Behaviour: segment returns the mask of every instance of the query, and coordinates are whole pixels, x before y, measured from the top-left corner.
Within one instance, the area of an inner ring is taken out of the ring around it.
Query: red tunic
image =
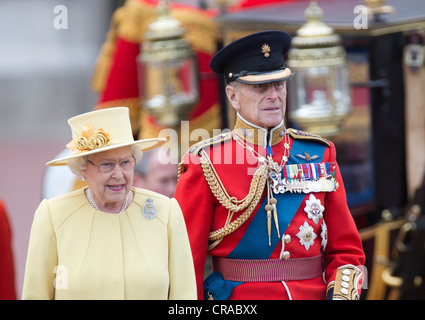
[[[287,192],[273,195],[277,200],[280,237],[279,239],[273,218],[271,224],[271,246],[268,239],[267,214],[263,207],[267,204],[267,194],[265,187],[257,192],[261,198],[249,218],[233,232],[225,236],[220,243],[208,252],[209,233],[224,227],[229,212],[213,194],[204,174],[200,161],[201,157],[208,155],[215,171],[228,195],[239,200],[243,199],[248,195],[253,175],[259,164],[259,155],[266,155],[267,149],[271,150],[275,162],[280,163],[284,152],[283,125],[272,131],[272,141],[267,142],[266,130],[255,128],[255,139],[241,139],[246,131],[239,129],[241,122],[246,129],[247,124],[238,120],[235,131],[225,137],[217,137],[199,144],[192,148],[190,152],[185,154],[175,195],[182,209],[186,222],[193,255],[198,287],[198,298],[203,299],[204,266],[207,254],[214,257],[255,260],[278,259],[289,261],[300,258],[311,258],[323,256],[322,265],[323,274],[312,274],[303,280],[273,281],[226,281],[234,288],[229,299],[325,299],[328,292],[330,298],[358,298],[362,280],[362,267],[365,260],[360,237],[347,205],[343,182],[336,160],[336,152],[333,144],[317,137],[294,131],[288,139],[290,155],[287,164],[283,166],[283,171],[287,172],[298,166],[305,177],[299,177],[298,181],[316,178],[320,170],[315,171],[313,167],[320,168],[320,163],[327,164],[327,169],[338,183],[338,187],[335,191],[303,192]],[[244,210],[233,214],[232,221],[238,218]],[[250,152],[247,147],[252,147],[258,154]],[[239,142],[231,137],[239,137]],[[320,213],[320,206],[324,207]],[[312,210],[319,207],[319,211]]]
[[[15,279],[14,260],[13,256],[13,252],[11,244],[12,238],[12,234],[7,214],[6,209],[2,201],[0,199],[0,300],[16,300]]]

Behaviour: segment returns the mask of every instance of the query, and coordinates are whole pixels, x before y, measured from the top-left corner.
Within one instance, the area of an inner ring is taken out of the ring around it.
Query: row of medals
[[[282,158],[281,165],[273,160],[271,155],[267,155],[267,159],[262,156],[257,157],[259,162],[267,165],[267,187],[268,201],[265,207],[267,215],[267,221],[269,245],[271,247],[271,227],[272,215],[275,224],[278,236],[280,238],[277,210],[277,200],[273,197],[273,193],[277,194],[289,192],[294,193],[300,193],[323,192],[336,190],[338,186],[334,178],[325,172],[326,170],[320,174],[320,178],[315,179],[295,178],[291,177],[291,178],[282,177],[283,169],[285,167],[289,157],[289,144],[287,140],[288,133],[285,133],[284,154]],[[255,152],[252,147],[248,147],[242,143],[235,135],[234,137],[235,140],[253,153]]]
[[[302,193],[323,192],[327,192],[335,190],[336,188],[335,180],[330,175],[325,172],[321,174],[321,177],[316,179],[294,178],[290,178],[282,177],[283,166],[281,166],[277,163],[273,161],[270,156],[269,160],[268,171],[268,178],[271,184],[271,188],[275,194],[290,192],[293,193]]]
[[[337,184],[334,178],[324,170],[319,178],[315,179],[306,179],[301,178],[299,179],[282,177],[283,169],[286,164],[288,157],[284,155],[280,165],[269,156],[266,162],[264,157],[260,157],[259,161],[267,164],[268,184],[267,182],[268,202],[265,208],[267,215],[268,239],[269,246],[271,246],[271,229],[272,215],[275,224],[278,236],[280,238],[279,226],[277,212],[277,200],[273,197],[273,193],[276,194],[289,192],[294,193],[301,193],[324,192],[333,191],[337,189]],[[285,143],[285,145],[286,152],[289,148]]]

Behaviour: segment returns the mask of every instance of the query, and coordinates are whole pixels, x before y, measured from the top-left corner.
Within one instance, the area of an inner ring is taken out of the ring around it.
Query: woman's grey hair
[[[89,162],[88,160],[88,156],[80,156],[82,157],[77,157],[69,160],[67,165],[73,173],[77,176],[81,177],[82,175],[82,171],[86,169]],[[136,145],[132,145],[131,148],[131,152],[137,163],[142,157],[143,153]]]

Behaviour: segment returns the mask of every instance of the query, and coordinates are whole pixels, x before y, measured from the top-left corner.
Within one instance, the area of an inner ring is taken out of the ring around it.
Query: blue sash
[[[271,247],[268,243],[267,218],[265,208],[267,201],[267,197],[261,205],[251,222],[242,238],[238,244],[227,257],[230,259],[267,259],[269,258],[281,239],[278,237],[274,222],[272,222],[271,235]],[[305,196],[305,193],[285,193],[283,194],[275,194],[274,196],[277,200],[277,208],[280,234],[283,235],[295,214],[298,210]],[[295,154],[303,154],[307,152],[312,155],[318,155],[314,162],[322,162],[325,149],[324,145],[303,140],[294,140],[290,151],[290,155],[287,165],[296,164],[307,163],[306,160],[296,157]]]

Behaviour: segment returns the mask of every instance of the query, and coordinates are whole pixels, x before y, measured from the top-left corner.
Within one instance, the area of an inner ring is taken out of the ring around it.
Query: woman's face
[[[123,147],[116,149],[110,150],[93,154],[88,157],[89,162],[85,171],[85,177],[90,189],[93,199],[102,211],[107,211],[121,208],[124,199],[132,187],[135,161],[132,155],[131,147]]]

